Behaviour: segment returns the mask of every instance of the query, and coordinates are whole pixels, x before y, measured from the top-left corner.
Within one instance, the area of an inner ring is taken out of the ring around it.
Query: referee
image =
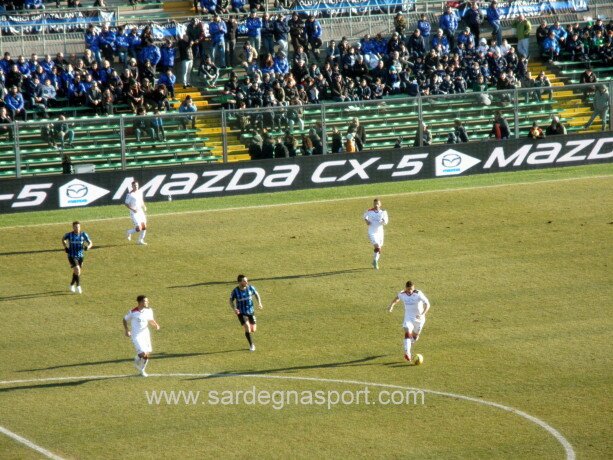
[[[72,223],[73,231],[65,234],[62,239],[62,243],[67,254],[69,264],[73,271],[73,274],[69,289],[73,293],[77,292],[81,295],[82,291],[80,283],[80,277],[84,256],[84,252],[92,248],[93,244],[89,236],[86,232],[81,232],[81,228],[79,220]]]
[[[253,297],[255,296],[258,302],[259,309],[263,309],[261,298],[258,292],[254,286],[250,285],[246,276],[241,274],[237,278],[238,286],[233,289],[229,301],[231,309],[237,316],[239,321],[244,328],[246,337],[250,346],[250,351],[255,351],[255,345],[253,342],[251,334],[256,332],[256,318],[254,315],[254,308]]]

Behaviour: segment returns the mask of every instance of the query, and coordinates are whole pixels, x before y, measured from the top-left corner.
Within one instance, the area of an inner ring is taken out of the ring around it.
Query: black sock
[[[73,273],[72,278],[71,285],[72,285],[78,282],[78,278],[76,274]]]
[[[77,286],[80,286],[80,275],[74,275],[75,277],[76,282]]]
[[[250,345],[252,345],[252,340],[250,332],[245,332],[245,335]]]

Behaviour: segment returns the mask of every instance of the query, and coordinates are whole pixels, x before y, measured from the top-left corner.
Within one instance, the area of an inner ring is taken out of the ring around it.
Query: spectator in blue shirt
[[[127,60],[128,52],[130,45],[127,34],[125,33],[125,29],[123,25],[118,27],[115,40],[116,50],[119,60],[121,64],[125,65]]]
[[[542,51],[543,55],[547,60],[552,61],[556,59],[559,55],[560,51],[560,46],[555,34],[552,30],[548,36],[543,42],[543,46]]]
[[[136,27],[133,27],[127,37],[128,45],[128,56],[131,58],[136,58],[140,49],[142,42],[141,38]]]
[[[245,13],[247,12],[245,8],[245,1],[243,0],[231,0],[230,5],[230,10],[231,12],[240,13]]]
[[[14,62],[11,58],[11,54],[9,52],[5,52],[4,54],[4,58],[0,60],[0,70],[2,70],[4,74],[6,74],[10,71],[14,64]]]
[[[261,38],[262,20],[256,16],[256,10],[252,10],[249,17],[246,22],[248,40],[259,54],[261,45]]]
[[[115,49],[115,38],[116,40],[115,32],[109,29],[108,25],[104,24],[102,27],[101,33],[98,37],[98,41],[101,53],[104,58],[110,62],[113,62]]]
[[[493,0],[486,11],[486,18],[488,22],[492,28],[492,34],[496,36],[497,44],[499,47],[502,43],[502,34],[500,18],[500,13],[497,7],[497,0]]]
[[[155,69],[155,67],[159,62],[161,58],[161,53],[159,48],[151,42],[146,45],[146,46],[142,48],[139,54],[139,64],[144,65],[145,62],[148,61],[150,62],[153,69]]]
[[[443,32],[440,28],[437,32],[437,35],[433,38],[431,42],[432,48],[437,48],[440,44],[443,54],[448,54],[449,52],[449,43],[447,38],[443,33]]]
[[[290,29],[286,20],[280,15],[274,22],[274,35],[275,45],[277,45],[279,50],[284,52],[287,56],[288,50],[288,36],[290,32]]]
[[[450,48],[455,48],[455,34],[458,27],[458,20],[456,15],[451,9],[451,7],[447,6],[444,13],[440,16],[439,21],[439,26],[443,31],[449,42]]]
[[[194,104],[192,99],[190,95],[187,95],[183,102],[181,104],[179,108],[179,113],[184,114],[188,114],[197,112],[197,108]],[[195,116],[184,115],[179,119],[179,123],[182,129],[186,131],[188,122],[191,122],[191,128],[195,129]]]
[[[262,21],[262,26],[261,33],[264,50],[264,55],[274,53],[274,35],[275,21],[274,17],[269,17],[269,13],[264,13]]]
[[[274,69],[275,73],[283,75],[287,74],[289,71],[289,64],[285,54],[282,50],[276,53],[274,60]]]
[[[24,121],[27,121],[27,114],[25,108],[24,98],[16,86],[12,86],[9,93],[5,96],[4,101],[7,108],[12,119],[15,120],[19,117]]]
[[[217,8],[217,1],[215,0],[200,0],[200,5],[202,14],[213,14],[216,12]]]
[[[305,24],[305,31],[308,43],[309,44],[307,52],[310,50],[314,57],[316,61],[319,61],[319,49],[322,45],[322,39],[321,41],[322,32],[322,28],[320,23],[313,15],[309,15],[309,16]]]
[[[469,27],[466,27],[463,32],[459,33],[457,38],[457,42],[458,46],[463,43],[466,50],[470,45],[475,46],[475,39]]]
[[[212,59],[216,66],[222,68],[226,67],[225,38],[225,35],[227,31],[226,23],[215,13],[212,22],[209,23],[209,33],[211,37],[212,45],[211,56],[212,54]]]
[[[567,35],[568,35],[566,30],[560,25],[559,21],[555,21],[553,26],[548,31],[553,32],[560,46],[564,46],[566,42]]]
[[[44,4],[42,0],[26,0],[24,5],[26,9],[39,9],[44,10],[45,8]]]
[[[168,68],[159,78],[158,83],[160,85],[162,84],[166,86],[168,92],[172,99],[175,99],[175,93],[174,89],[176,81],[176,77],[173,73],[172,69]]]
[[[422,14],[420,18],[417,23],[417,27],[420,31],[420,33],[424,40],[426,48],[426,51],[429,51],[430,38],[431,32],[431,25],[427,19],[425,14]]]
[[[160,50],[160,59],[161,71],[164,72],[168,69],[174,68],[176,50],[173,44],[169,38],[166,38],[163,45]]]
[[[95,30],[94,25],[90,24],[85,34],[85,47],[91,51],[96,61],[101,61],[101,54],[99,42],[99,37]]]

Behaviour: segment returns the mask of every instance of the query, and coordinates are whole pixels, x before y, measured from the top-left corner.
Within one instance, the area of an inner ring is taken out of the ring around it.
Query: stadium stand
[[[208,2],[169,1],[153,6],[150,17],[182,19],[187,40],[160,38],[149,24],[135,29],[91,25],[81,36],[83,52],[65,57],[62,53],[26,58],[6,56],[0,60],[0,81],[5,95],[14,85],[23,96],[23,105],[9,94],[3,99],[8,113],[0,118],[0,178],[15,175],[15,150],[21,157],[21,174],[46,174],[62,172],[64,163],[93,165],[97,170],[216,161],[238,161],[247,159],[322,152],[336,152],[351,139],[357,140],[357,150],[411,146],[420,142],[435,143],[482,140],[496,135],[495,120],[504,117],[512,130],[526,136],[534,123],[544,126],[555,116],[571,130],[581,131],[591,113],[591,90],[562,88],[567,84],[584,82],[585,66],[591,67],[597,82],[612,79],[613,24],[600,21],[577,24],[578,15],[562,10],[542,30],[566,36],[577,30],[584,39],[585,53],[572,50],[562,39],[554,38],[563,45],[555,56],[546,54],[537,26],[542,18],[530,19],[539,44],[532,43],[530,62],[517,53],[514,45],[512,20],[501,21],[505,39],[493,39],[488,22],[475,28],[468,19],[458,21],[453,10],[384,17],[392,29],[354,37],[324,40],[337,32],[338,21],[299,14],[253,12],[216,21],[213,14],[200,18],[186,17],[196,8],[209,8]],[[420,136],[419,109],[429,136]],[[274,149],[276,138],[287,142],[287,149]],[[11,120],[27,118],[31,121],[19,122],[14,130]],[[518,94],[516,127],[513,99]],[[465,135],[456,137],[460,125]],[[184,63],[194,63],[192,72]],[[166,68],[174,70],[167,78]],[[227,13],[219,6],[215,12]]]

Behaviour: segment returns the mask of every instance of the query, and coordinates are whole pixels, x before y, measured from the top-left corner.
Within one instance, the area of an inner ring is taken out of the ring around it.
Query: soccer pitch
[[[148,247],[125,241],[125,230],[131,226],[125,206],[89,208],[0,216],[0,458],[200,458],[205,457],[322,458],[355,457],[482,458],[610,458],[612,449],[612,344],[613,164],[593,166],[200,200],[149,203]],[[410,278],[433,304],[415,352],[425,356],[421,367],[403,362],[402,304],[389,314],[385,309]],[[131,363],[135,352],[120,323],[139,293],[147,295],[162,330],[152,331],[153,351],[148,378],[140,377]],[[252,353],[227,300],[240,272],[248,276],[263,298],[264,309],[257,312],[256,351]],[[77,219],[94,242],[94,249],[86,253],[81,295],[69,293],[70,271],[60,240]],[[372,251],[361,216],[377,195],[390,215],[379,271],[371,269]]]

